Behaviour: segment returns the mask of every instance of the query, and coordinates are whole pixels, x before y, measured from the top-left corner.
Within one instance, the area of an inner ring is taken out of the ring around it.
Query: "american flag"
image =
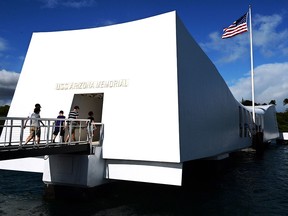
[[[223,33],[222,38],[223,39],[229,38],[237,35],[248,31],[247,22],[247,17],[248,13],[242,16],[242,17],[235,21],[228,27],[223,29]]]

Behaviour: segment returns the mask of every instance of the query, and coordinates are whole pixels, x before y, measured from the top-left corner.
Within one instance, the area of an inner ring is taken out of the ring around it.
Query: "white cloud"
[[[4,39],[0,37],[0,52],[5,51],[7,48],[7,43],[5,39],[4,41]]]
[[[209,41],[204,43],[200,43],[200,45],[207,53],[214,52],[214,51],[217,53],[216,58],[214,61],[216,64],[224,64],[237,61],[239,59],[243,57],[243,55],[249,51],[248,48],[247,44],[249,43],[249,38],[247,34],[242,34],[237,36],[232,39],[222,39],[220,34],[218,33],[220,32],[214,32],[209,34]]]
[[[276,14],[268,16],[264,16],[258,14],[252,17],[253,30],[253,43],[254,51],[260,51],[261,55],[265,57],[273,57],[281,55],[288,55],[288,27],[284,28],[281,25],[284,19],[283,15]],[[217,64],[226,64],[231,62],[235,62],[239,59],[243,58],[243,54],[249,55],[249,48],[248,44],[250,43],[249,34],[247,33],[241,34],[229,39],[222,39],[219,32],[214,32],[209,34],[209,38],[208,42],[200,43],[200,45],[209,55],[209,53],[214,56],[213,61]]]
[[[276,104],[277,104],[276,108],[278,112],[284,111],[287,107],[283,107],[283,100],[288,97],[288,62],[283,63],[265,64],[254,69],[254,77],[255,103],[268,103],[272,100],[276,100]],[[242,99],[247,100],[251,100],[252,96],[251,95],[251,78],[250,73],[245,77],[240,79],[232,86],[230,86],[230,89],[237,101],[241,101]]]
[[[78,8],[89,7],[96,4],[96,1],[94,0],[41,0],[45,5],[45,7],[49,8],[53,8],[61,6],[73,8]]]
[[[10,104],[16,87],[19,77],[19,73],[6,71],[7,70],[1,70],[0,73],[0,78],[1,76],[0,83],[0,106],[8,104]]]
[[[63,1],[62,5],[67,7],[78,8],[89,7],[95,4],[95,1],[93,0],[77,0],[79,1],[75,0],[77,1],[73,0],[74,1],[66,0],[68,1]]]
[[[288,55],[288,29],[287,25],[282,25],[285,19],[284,15],[276,14],[266,16],[258,14],[252,17],[253,27],[253,40],[254,56],[261,65],[254,69],[255,98],[255,102],[260,103],[268,103],[272,100],[276,100],[277,105],[276,107],[277,111],[281,112],[288,108],[283,106],[283,100],[288,97],[288,62],[279,63]],[[203,49],[209,54],[217,66],[224,65],[228,65],[249,55],[249,45],[250,41],[248,32],[232,38],[223,40],[219,31],[210,34],[208,42],[200,44]],[[229,87],[237,100],[241,101],[242,99],[251,100],[251,78],[250,73],[234,82]],[[268,59],[274,63],[270,64],[266,64]]]
[[[268,57],[273,56],[278,54],[282,54],[287,55],[288,44],[287,40],[288,34],[288,29],[286,29],[278,30],[278,28],[281,24],[283,20],[283,16],[276,14],[269,16],[256,15],[254,20],[253,31],[253,44],[255,47],[259,47],[261,52],[263,55]]]

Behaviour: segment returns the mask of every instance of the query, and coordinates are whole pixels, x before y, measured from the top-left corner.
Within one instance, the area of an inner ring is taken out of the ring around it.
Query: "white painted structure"
[[[281,136],[283,140],[288,140],[288,132],[284,132],[279,136]]]
[[[105,123],[105,136],[103,146],[97,147],[95,155],[81,156],[62,155],[52,156],[45,160],[39,158],[34,171],[43,171],[43,181],[49,184],[66,184],[92,187],[103,183],[106,178],[176,185],[181,185],[183,163],[191,160],[215,157],[250,146],[252,141],[246,126],[251,124],[251,110],[243,106],[235,100],[228,87],[213,64],[191,36],[174,11],[161,15],[127,23],[97,28],[69,31],[34,33],[25,60],[8,116],[27,116],[33,109],[35,102],[42,105],[41,118],[55,118],[60,110],[64,110],[66,116],[74,105],[80,106],[80,118],[87,118],[88,111],[94,110],[96,121]],[[256,108],[257,117],[265,134],[265,141],[279,137],[274,106]],[[0,162],[0,169],[26,170],[27,163],[32,159],[26,158],[16,165],[18,160]]]

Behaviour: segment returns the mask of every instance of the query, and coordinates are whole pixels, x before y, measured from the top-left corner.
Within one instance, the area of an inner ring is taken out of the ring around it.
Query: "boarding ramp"
[[[36,134],[34,134],[35,138],[31,139],[31,141],[25,144],[26,139],[30,134],[30,118],[12,117],[0,117],[0,130],[1,134],[0,139],[0,160],[5,160],[29,157],[62,154],[84,154],[88,155],[93,153],[96,146],[102,146],[104,135],[104,124],[100,123],[92,123],[91,127],[95,129],[92,134],[87,131],[87,123],[90,119],[61,119],[63,122],[63,126],[59,125],[59,132],[62,128],[65,130],[64,137],[60,136],[60,131],[54,143],[53,138],[53,133],[55,129],[55,122],[60,119],[54,118],[39,118],[35,119],[44,123],[44,127],[40,124],[41,133],[39,142],[38,144]],[[75,141],[71,138],[73,128],[75,128]],[[65,141],[65,140],[69,134],[69,138]],[[25,122],[27,123],[25,128]]]

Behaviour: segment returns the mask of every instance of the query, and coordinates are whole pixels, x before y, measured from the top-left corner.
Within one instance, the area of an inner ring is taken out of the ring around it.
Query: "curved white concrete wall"
[[[225,82],[218,72],[214,65],[187,31],[181,21],[177,19],[177,40],[178,78],[179,104],[180,133],[181,147],[181,161],[186,161],[215,155],[246,147],[250,145],[252,141],[248,138],[239,138],[239,114],[238,110],[240,105],[234,98]]]
[[[263,130],[263,141],[266,142],[270,140],[278,138],[280,135],[278,130],[278,126],[276,114],[276,109],[274,105],[263,105],[261,106],[257,106],[255,107],[256,119],[256,123],[259,125],[261,125],[261,129]],[[252,107],[247,107],[248,110],[252,111]]]

